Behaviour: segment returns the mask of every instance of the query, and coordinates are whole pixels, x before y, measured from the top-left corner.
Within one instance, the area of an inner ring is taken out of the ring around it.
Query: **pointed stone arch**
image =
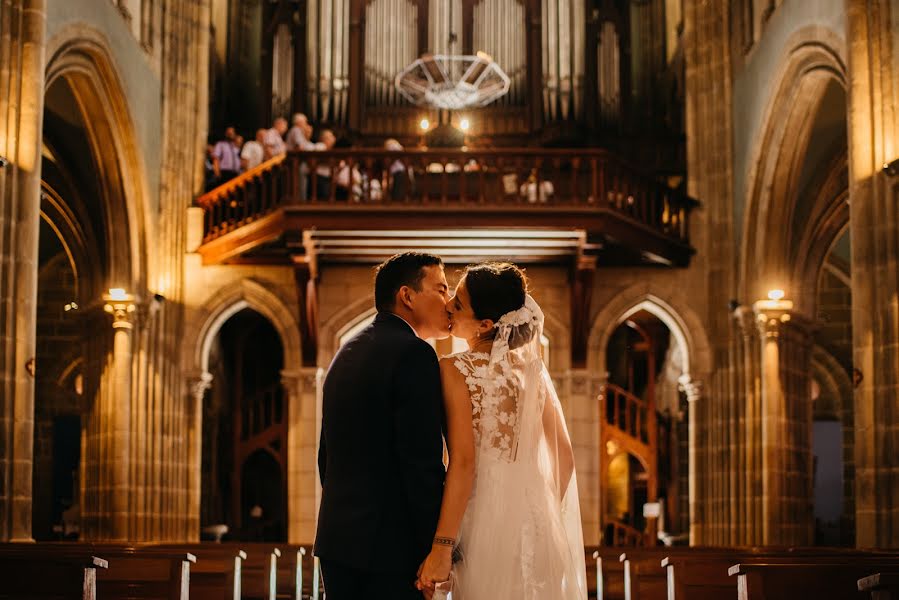
[[[98,169],[103,204],[106,210],[105,234],[108,244],[105,283],[91,293],[100,293],[104,287],[125,287],[141,294],[147,289],[151,266],[145,242],[154,237],[149,185],[146,178],[146,161],[137,142],[133,116],[108,40],[100,31],[82,24],[73,24],[59,31],[47,44],[47,63],[45,73],[45,90],[63,81],[72,89],[86,128],[89,146]]]
[[[820,27],[809,27],[795,32],[777,71],[776,84],[765,111],[762,125],[751,149],[745,192],[746,203],[739,268],[742,298],[751,299],[764,298],[767,289],[778,288],[793,290],[791,296],[800,301],[795,295],[803,283],[803,274],[797,274],[791,266],[791,233],[792,217],[797,201],[799,180],[818,112],[829,86],[835,83],[846,91],[848,83],[845,44],[838,34]],[[764,265],[764,273],[757,270],[758,265]],[[833,201],[832,195],[823,201]]]

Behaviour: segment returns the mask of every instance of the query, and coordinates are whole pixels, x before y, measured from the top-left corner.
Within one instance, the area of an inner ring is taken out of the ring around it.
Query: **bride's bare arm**
[[[574,455],[572,445],[564,424],[561,413],[548,397],[544,405],[543,416],[544,431],[547,441],[555,451],[554,455],[556,462],[560,499],[564,498],[574,471]]]
[[[450,359],[441,359],[440,366],[447,423],[447,441],[449,461],[440,514],[435,537],[453,540],[457,538],[461,524],[471,493],[474,479],[475,455],[471,404],[468,387],[461,373],[455,368]],[[435,543],[430,553],[422,565],[418,582],[424,586],[448,579],[452,563],[452,545]]]

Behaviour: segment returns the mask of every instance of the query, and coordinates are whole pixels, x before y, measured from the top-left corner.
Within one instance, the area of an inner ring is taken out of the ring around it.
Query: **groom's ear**
[[[396,300],[397,307],[401,304],[410,310],[412,310],[412,303],[411,288],[408,286],[401,286],[397,293]]]

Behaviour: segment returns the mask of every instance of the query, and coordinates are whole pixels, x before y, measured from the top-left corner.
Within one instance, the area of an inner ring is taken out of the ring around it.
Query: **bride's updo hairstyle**
[[[463,274],[470,299],[475,318],[480,319],[489,319],[497,323],[504,314],[523,308],[528,288],[527,279],[523,271],[514,264],[507,262],[490,262],[467,267]]]

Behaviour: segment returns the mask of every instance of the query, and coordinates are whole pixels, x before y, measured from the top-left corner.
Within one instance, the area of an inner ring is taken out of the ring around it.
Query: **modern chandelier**
[[[415,105],[423,105],[441,109],[456,110],[473,107],[482,107],[496,100],[508,92],[510,85],[510,79],[502,69],[485,52],[479,52],[475,55],[425,54],[411,63],[395,77],[395,86],[402,95]]]

